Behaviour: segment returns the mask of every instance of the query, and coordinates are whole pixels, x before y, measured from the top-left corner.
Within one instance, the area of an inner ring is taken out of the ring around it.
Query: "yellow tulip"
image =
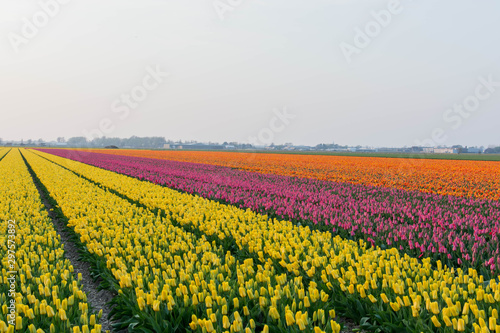
[[[16,328],[14,329],[18,330],[22,330],[23,327],[22,318],[21,316],[16,316]]]
[[[445,325],[449,327],[449,326],[453,326],[452,322],[448,316],[444,315],[443,316],[443,320],[445,323]]]
[[[158,300],[154,300],[152,307],[155,312],[158,312],[160,309],[160,301]]]
[[[46,306],[47,317],[48,316],[50,318],[54,316],[55,314],[55,313],[52,307],[50,306]]]
[[[304,307],[309,308],[311,306],[309,301],[309,297],[306,296],[304,299]]]
[[[228,329],[230,327],[230,323],[229,318],[225,315],[224,315],[222,320],[223,326],[224,329]]]
[[[137,300],[138,305],[141,311],[143,311],[145,307],[146,303],[144,299],[141,297],[140,296]]]
[[[68,319],[66,315],[66,313],[64,309],[60,308],[59,311],[59,318],[63,321],[68,320]]]
[[[457,325],[457,330],[460,331],[465,331],[465,325],[464,320],[460,318],[459,320],[458,318]]]
[[[341,328],[340,324],[339,324],[332,320],[331,323],[331,325],[333,333],[339,333]]]
[[[430,305],[432,313],[435,314],[439,314],[440,312],[439,306],[437,302],[432,302]]]
[[[467,315],[469,312],[469,307],[470,307],[468,302],[467,301],[464,305],[464,307],[462,313],[463,315]]]
[[[31,308],[27,310],[26,315],[30,320],[31,318],[31,320],[35,318],[35,316],[32,309]]]
[[[285,316],[287,326],[290,326],[294,324],[295,322],[295,320],[292,312],[290,311],[286,311]]]
[[[435,327],[441,327],[441,324],[436,316],[433,316],[431,319],[431,320],[433,323]]]
[[[354,289],[354,285],[352,284],[350,284],[348,288],[349,293],[352,294],[353,294],[355,290]]]
[[[61,304],[61,306],[63,310],[67,310],[67,306],[68,304],[67,299],[64,299]]]
[[[209,331],[209,333],[214,331],[214,328],[212,324],[212,321],[208,320],[206,321],[205,322],[205,327],[207,331],[208,333]]]
[[[205,304],[207,308],[212,308],[212,298],[209,296],[208,295],[205,299]]]
[[[243,309],[243,313],[245,316],[249,316],[250,314],[250,313],[247,306],[244,306]]]
[[[400,310],[400,308],[399,304],[394,302],[395,303],[391,302],[390,305],[392,309],[396,312]]]

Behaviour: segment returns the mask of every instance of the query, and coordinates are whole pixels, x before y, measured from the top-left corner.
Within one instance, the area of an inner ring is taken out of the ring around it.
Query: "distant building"
[[[350,150],[347,148],[329,148],[327,149],[326,150],[326,151],[333,152],[347,152]]]
[[[458,154],[458,148],[434,148],[434,153],[441,154]]]
[[[395,148],[381,147],[383,148],[379,148],[375,149],[375,151],[380,152],[392,152],[394,153],[401,152],[404,150],[400,148]]]
[[[53,146],[64,147],[69,145],[65,142],[60,142],[52,141],[48,144],[51,146]]]
[[[303,151],[308,151],[312,150],[312,147],[303,145],[298,145],[300,146],[294,146],[293,148],[294,150]]]
[[[483,152],[482,149],[475,147],[469,147],[468,149],[467,147],[467,152],[470,153],[478,153],[478,154]]]

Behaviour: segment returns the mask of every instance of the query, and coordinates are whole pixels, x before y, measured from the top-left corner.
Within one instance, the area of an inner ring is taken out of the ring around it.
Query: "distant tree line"
[[[500,147],[491,147],[493,148],[489,148],[485,149],[483,153],[486,154],[500,154]],[[458,149],[458,153],[466,153],[468,152],[468,148],[460,145],[455,145],[451,147],[454,148]]]
[[[129,138],[117,138],[107,137],[95,138],[89,142],[85,137],[72,137],[67,140],[67,145],[73,147],[99,147],[99,148],[111,146],[115,146],[119,148],[163,148],[167,142],[164,137],[141,137],[133,136]],[[58,142],[62,142],[59,139]]]
[[[483,152],[486,154],[500,154],[500,147],[497,147],[493,148],[488,148]]]
[[[186,148],[189,148],[189,145],[195,145],[199,142],[192,140],[185,141],[179,140],[175,141],[171,140],[167,140],[163,137],[143,137],[133,136],[129,138],[106,137],[96,138],[88,141],[86,137],[81,136],[77,137],[72,137],[67,140],[63,137],[58,137],[56,142],[60,144],[64,144],[70,147],[78,147],[101,148],[107,147],[126,148],[144,148],[155,149],[164,148],[165,144],[178,145],[182,145]],[[340,149],[348,149],[347,145],[340,145],[333,143],[322,143],[310,148],[317,150]],[[235,142],[225,142],[221,145],[228,149],[254,149],[253,145]],[[37,140],[21,140],[21,145],[35,145],[40,146],[45,145],[44,140],[40,138]],[[500,146],[485,149],[483,154],[500,154]],[[467,153],[469,148],[459,145],[455,145],[451,148],[456,148],[459,153]],[[271,143],[270,147],[277,150],[284,149],[293,144],[276,145]],[[7,141],[0,139],[0,145],[12,145],[12,141]],[[218,143],[209,142],[208,145],[218,145]],[[423,150],[418,147],[412,147],[413,150]],[[361,148],[361,146],[356,146],[356,148]]]
[[[343,146],[333,143],[330,144],[322,143],[317,145],[314,147],[318,150],[336,149],[344,149],[349,147],[347,146]],[[358,146],[359,148],[362,146]]]
[[[83,137],[74,137],[70,138],[66,141],[62,138],[58,138],[57,142],[66,142],[69,147],[88,147],[99,148],[106,147],[129,148],[163,148],[165,144],[178,145],[183,145],[186,147],[197,144],[197,141],[184,141],[180,140],[176,141],[171,140],[167,140],[163,137],[141,137],[133,136],[129,138],[111,138],[106,137],[96,138],[90,141]],[[224,142],[222,146],[230,147],[234,149],[249,149],[253,146],[249,144],[243,144],[235,142]],[[216,145],[217,143],[210,142],[209,145]]]

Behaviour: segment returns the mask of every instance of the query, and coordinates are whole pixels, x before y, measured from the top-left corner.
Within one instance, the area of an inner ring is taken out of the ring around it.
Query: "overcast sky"
[[[423,144],[500,145],[500,1],[442,0],[361,1],[333,0],[191,0],[187,1],[153,0],[45,0],[35,1],[1,0],[0,8],[0,138],[10,140],[105,135],[109,137],[160,136],[176,140],[263,142],[304,144],[331,143],[376,146],[397,146]]]

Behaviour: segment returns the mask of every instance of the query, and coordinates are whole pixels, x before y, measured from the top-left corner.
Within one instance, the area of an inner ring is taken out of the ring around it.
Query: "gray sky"
[[[499,1],[441,0],[362,1],[332,0],[301,1],[293,0],[176,0],[48,0],[34,1],[2,0],[0,4],[0,138],[11,140],[101,135],[122,137],[155,135],[177,140],[260,142],[311,144],[326,142],[354,145],[393,146],[424,144],[500,145],[500,25],[500,5]],[[285,111],[290,115],[284,122],[275,116]],[[151,76],[152,71],[169,72],[167,76]]]

